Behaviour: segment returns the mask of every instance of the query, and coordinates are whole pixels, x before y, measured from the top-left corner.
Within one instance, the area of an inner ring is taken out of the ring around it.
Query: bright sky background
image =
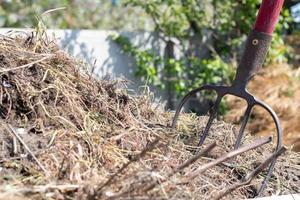
[[[295,5],[291,8],[292,15],[294,19],[295,22],[299,23],[300,21],[300,3],[299,3]]]

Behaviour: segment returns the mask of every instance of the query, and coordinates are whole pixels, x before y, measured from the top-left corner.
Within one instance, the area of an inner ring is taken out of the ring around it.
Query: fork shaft
[[[275,28],[276,22],[277,24],[279,18],[280,12],[283,6],[284,0],[263,0],[258,13],[255,24],[247,39],[245,49],[240,63],[237,70],[236,77],[234,84],[235,87],[241,90],[245,88],[248,82],[260,69],[262,65],[267,54],[268,49],[271,43],[272,35]]]
[[[260,69],[261,68],[268,51],[268,49],[271,43],[272,38],[273,37],[269,35],[255,30],[252,30],[249,35],[247,40],[246,43],[242,58],[239,65],[237,69],[236,77],[233,83],[233,84],[236,88],[240,90],[244,90],[245,89],[248,82]]]
[[[284,0],[263,0],[262,4],[261,4],[259,12],[257,17],[256,22],[254,26],[254,30],[258,30],[256,31],[261,32],[271,35],[272,35],[273,32],[275,28],[276,23],[277,23],[279,18],[280,12],[283,6]]]

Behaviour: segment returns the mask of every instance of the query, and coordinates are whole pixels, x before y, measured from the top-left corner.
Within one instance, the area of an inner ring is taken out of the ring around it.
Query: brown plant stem
[[[97,191],[94,196],[95,197],[97,197],[101,191],[104,187],[110,185],[118,175],[124,171],[130,164],[137,161],[146,155],[146,153],[152,151],[156,146],[160,140],[158,137],[157,139],[156,139],[143,149],[140,153],[133,157],[133,159],[132,159],[126,163],[116,172],[102,185],[98,188],[95,190]]]
[[[187,180],[183,181],[186,183],[198,176],[200,174],[201,174],[212,167],[217,165],[231,158],[241,154],[248,151],[256,148],[268,143],[272,140],[272,137],[264,137],[260,139],[259,139],[248,145],[240,148],[236,150],[232,151],[213,161],[207,164],[202,166],[193,172],[192,172],[188,175],[187,176]]]
[[[285,147],[281,147],[281,148],[266,159],[256,168],[249,174],[239,182],[232,185],[231,185],[223,190],[214,197],[213,200],[217,200],[221,199],[233,191],[241,187],[250,183],[253,179],[256,176],[265,168],[275,159],[278,157],[288,149]]]
[[[40,168],[45,174],[45,175],[49,175],[48,171],[46,169],[43,165],[37,158],[35,155],[30,149],[27,145],[19,135],[10,124],[8,124],[2,121],[0,121],[2,125],[7,131],[13,135],[13,137],[17,138],[19,142],[23,145],[26,150],[30,155],[36,162]]]
[[[170,178],[175,174],[181,171],[185,168],[187,167],[198,160],[201,157],[209,152],[214,148],[216,147],[216,142],[213,142],[213,143],[209,145],[204,149],[202,150],[194,156],[182,164],[174,170],[167,175],[166,179],[161,182],[155,181],[149,185],[144,189],[144,192],[146,192],[152,189],[159,183],[165,182],[166,180]]]

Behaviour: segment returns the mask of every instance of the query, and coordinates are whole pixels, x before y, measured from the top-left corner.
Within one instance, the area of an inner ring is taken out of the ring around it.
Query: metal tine
[[[183,106],[187,101],[187,100],[195,94],[201,91],[202,90],[213,90],[215,89],[214,86],[210,85],[204,85],[204,86],[197,88],[191,91],[185,95],[179,104],[176,110],[173,120],[172,124],[172,128],[175,128],[176,126],[177,121],[181,110]]]
[[[259,100],[255,99],[255,102],[252,104],[248,105],[247,109],[246,109],[241,127],[239,131],[239,135],[238,135],[236,143],[234,149],[238,149],[240,146],[243,135],[245,129],[250,116],[250,114],[254,106],[259,106],[263,108],[271,115],[274,122],[276,126],[277,138],[277,142],[276,151],[281,148],[282,144],[282,129],[280,125],[279,120],[276,114],[268,105],[263,102]],[[276,160],[275,158],[271,163],[266,176],[264,179],[262,184],[258,192],[258,196],[261,196],[271,176],[275,166]]]
[[[258,100],[257,99],[255,105],[261,106],[263,108],[270,114],[275,124],[277,133],[277,143],[276,150],[278,150],[282,145],[282,129],[280,124],[279,119],[275,112],[272,109],[272,108],[262,101]]]
[[[183,106],[190,97],[202,90],[203,90],[203,87],[199,87],[201,88],[197,88],[191,91],[185,95],[179,104],[176,110],[173,120],[172,124],[172,128],[175,128],[176,126],[177,121],[181,110]]]
[[[212,114],[211,114],[207,123],[204,131],[201,137],[197,146],[200,147],[204,142],[208,134],[214,119],[216,117],[221,100],[225,94],[231,94],[235,96],[237,95],[229,91],[224,91],[230,88],[225,88],[218,86],[209,85],[205,85],[189,92],[181,101],[176,111],[172,124],[172,128],[175,128],[181,110],[183,106],[191,96],[197,93],[202,90],[214,90],[217,92],[218,96],[216,100],[214,105]],[[250,114],[254,106],[260,106],[264,108],[271,115],[276,126],[277,136],[277,142],[276,151],[282,147],[282,130],[277,116],[275,113],[268,105],[261,101],[256,99],[251,95],[251,100],[249,103],[249,98],[246,96],[238,96],[244,99],[248,102],[248,106],[245,112],[241,126],[239,132],[236,143],[235,144],[234,149],[238,149],[241,143],[241,141],[244,135],[244,132],[250,116]],[[276,158],[270,165],[266,176],[258,192],[258,196],[261,196],[273,172],[276,161]],[[199,151],[199,148],[196,150]]]
[[[274,122],[276,126],[277,138],[277,142],[276,151],[278,151],[282,146],[282,129],[278,118],[275,112],[265,103],[257,99],[255,105],[261,106],[263,108],[268,111],[269,114],[271,115]],[[275,166],[276,160],[275,158],[270,165],[266,177],[265,177],[261,186],[258,192],[258,195],[256,196],[260,197],[262,194],[271,176]]]
[[[248,105],[244,115],[243,119],[239,132],[234,148],[234,150],[238,149],[240,147],[242,138],[243,138],[244,132],[250,116],[251,111],[253,107],[253,105]]]
[[[215,117],[217,116],[218,109],[222,98],[223,98],[223,96],[218,94],[217,98],[214,104],[212,112],[207,123],[204,131],[201,137],[197,146],[198,147],[200,147],[204,142],[209,132],[209,130]]]

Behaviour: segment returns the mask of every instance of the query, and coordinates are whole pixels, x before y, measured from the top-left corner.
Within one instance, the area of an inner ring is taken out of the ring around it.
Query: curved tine
[[[234,150],[238,149],[240,147],[241,141],[243,137],[244,131],[245,129],[250,116],[251,111],[253,107],[253,104],[251,105],[248,104],[247,108],[245,112],[241,126],[239,132],[234,148]]]
[[[200,138],[199,142],[197,146],[198,147],[200,147],[204,142],[208,134],[210,128],[212,124],[213,120],[216,116],[218,111],[219,105],[223,96],[218,94],[218,96],[214,104],[212,114],[211,114],[207,123],[204,131],[201,137]]]
[[[191,96],[197,93],[202,90],[214,90],[215,88],[214,86],[210,85],[204,85],[204,86],[197,88],[191,91],[184,96],[177,108],[174,116],[172,124],[172,128],[175,128],[176,126],[177,121],[181,110],[183,106]]]
[[[268,105],[263,102],[259,100],[257,100],[255,104],[260,106],[264,108],[264,109],[268,111],[268,112],[272,117],[274,122],[275,122],[277,134],[277,141],[276,150],[277,150],[282,147],[282,129],[278,118],[276,114]],[[268,170],[267,175],[264,180],[258,192],[258,197],[261,196],[271,176],[274,169],[275,163],[276,163],[276,159],[274,160],[273,160]]]
[[[283,138],[282,130],[279,119],[276,114],[272,109],[272,108],[265,103],[259,100],[256,100],[255,106],[256,105],[258,105],[264,108],[264,109],[268,111],[268,112],[272,117],[273,121],[275,122],[277,134],[277,143],[276,150],[278,150],[282,145],[282,136]]]

